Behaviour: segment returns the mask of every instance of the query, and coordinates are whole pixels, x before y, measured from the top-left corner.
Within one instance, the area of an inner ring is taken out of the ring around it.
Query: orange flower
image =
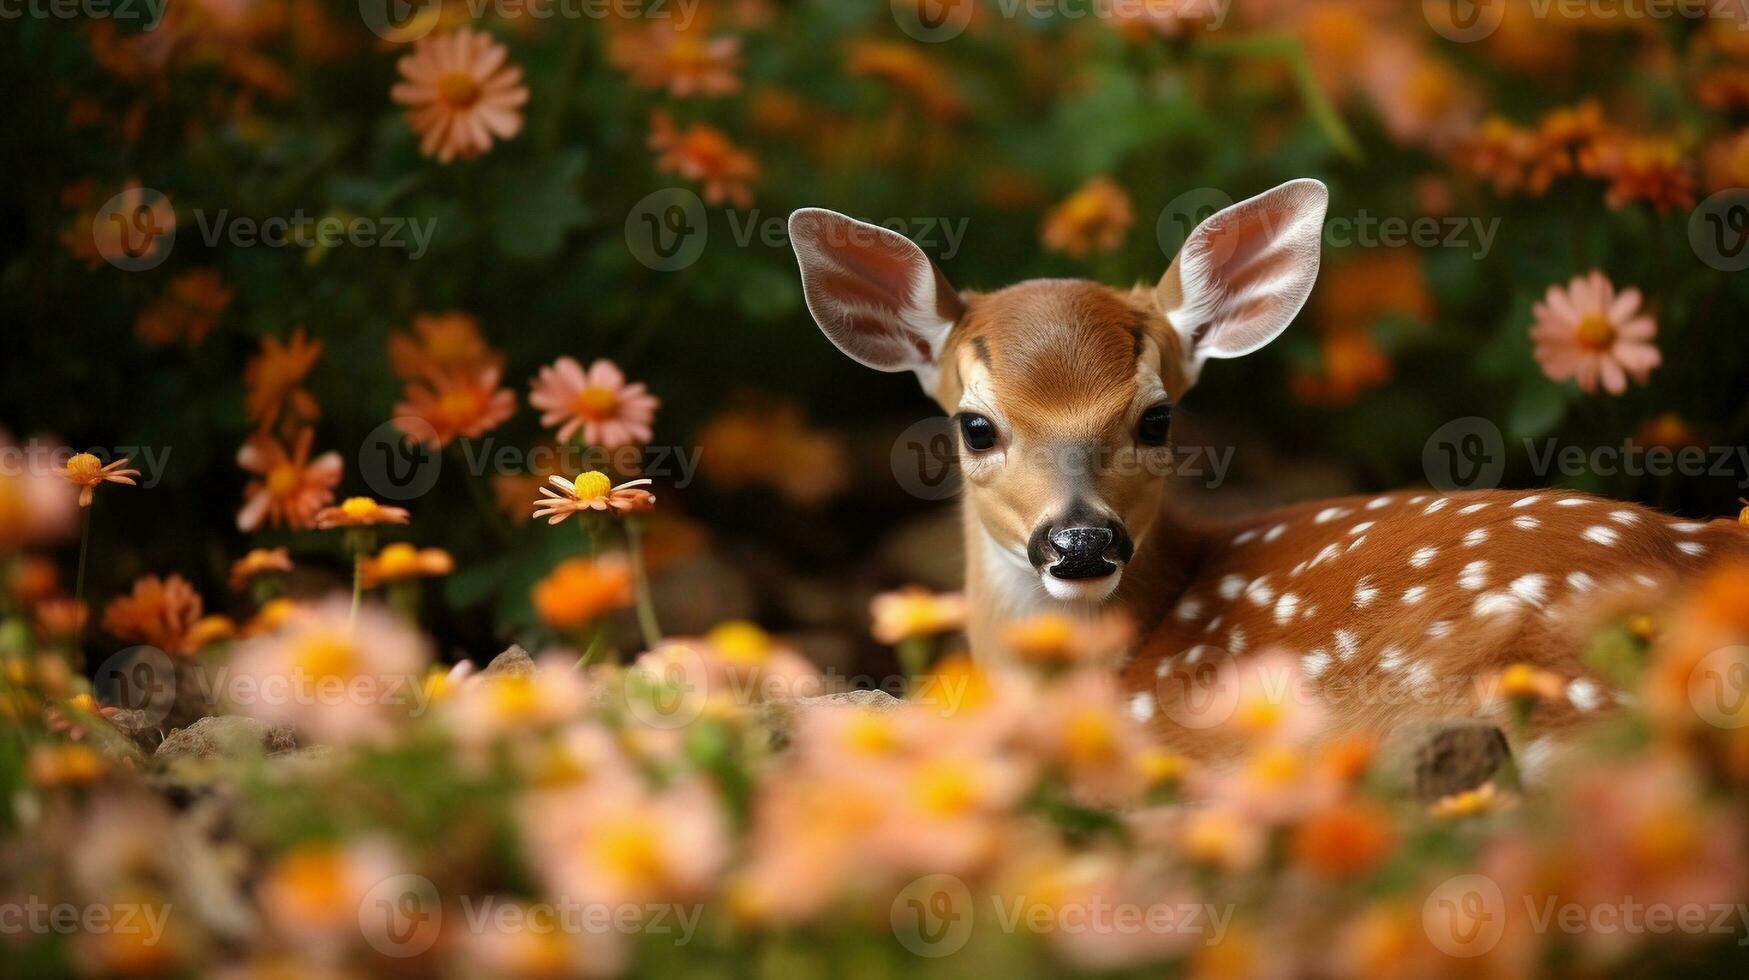
[[[393,371],[405,380],[457,373],[469,373],[503,366],[504,358],[487,345],[480,333],[477,318],[465,313],[418,314],[413,318],[411,335],[399,331],[391,333],[388,343],[389,357]]]
[[[459,437],[476,438],[505,422],[516,410],[516,396],[510,389],[498,387],[501,375],[499,367],[489,367],[474,373],[453,372],[439,376],[409,381],[404,392],[404,400],[395,406],[395,423],[410,441],[433,441],[437,448],[446,447]]]
[[[92,194],[61,237],[63,243],[73,255],[95,270],[106,260],[121,263],[149,263],[156,259],[170,231],[176,229],[177,217],[171,203],[162,195],[148,196],[137,179],[129,179],[119,192],[120,201],[99,220],[99,210],[108,202],[104,196]]]
[[[88,619],[88,610],[85,603],[68,598],[55,598],[45,600],[37,604],[34,611],[39,632],[46,637],[76,637],[81,634]]]
[[[314,517],[316,528],[324,530],[345,527],[375,526],[385,524],[406,524],[409,520],[409,512],[404,508],[382,505],[370,497],[356,496],[348,498],[338,506],[324,508],[316,513]]]
[[[1682,416],[1674,412],[1665,412],[1643,423],[1637,428],[1633,440],[1642,446],[1676,449],[1701,445],[1701,437]]]
[[[424,37],[414,43],[414,50],[397,63],[403,80],[391,88],[392,100],[408,107],[407,122],[421,137],[421,152],[445,163],[486,153],[495,139],[512,139],[522,128],[521,108],[529,98],[520,67],[506,64],[507,49],[489,36],[465,28],[454,33]]]
[[[372,588],[385,583],[402,581],[420,577],[434,577],[450,574],[454,568],[454,561],[448,552],[438,548],[418,549],[404,541],[386,545],[376,556],[362,558],[359,568],[362,586]]]
[[[320,415],[314,398],[301,385],[323,350],[321,341],[309,341],[300,325],[284,345],[275,337],[263,337],[260,353],[250,359],[245,368],[244,379],[247,391],[245,405],[248,419],[264,431],[279,421],[283,411],[288,424],[311,421]]]
[[[252,549],[231,565],[229,578],[230,586],[234,591],[241,591],[252,579],[265,574],[291,572],[294,566],[286,549],[282,547],[269,549],[258,548]]]
[[[913,43],[867,39],[857,39],[846,44],[845,71],[852,78],[875,78],[912,98],[929,114],[939,119],[950,120],[964,116],[965,106],[952,81],[937,62],[924,53],[920,46]]]
[[[135,323],[135,332],[146,343],[160,347],[182,341],[190,346],[198,346],[212,330],[233,298],[233,292],[224,286],[215,270],[202,268],[183,272],[172,279],[164,293],[138,314]]]
[[[1110,252],[1117,249],[1134,221],[1134,214],[1129,195],[1108,177],[1097,177],[1085,184],[1045,215],[1041,236],[1043,246],[1048,250],[1080,258],[1095,252]]]
[[[1733,134],[1721,137],[1708,144],[1704,154],[1705,176],[1707,188],[1712,192],[1749,187],[1749,128]]]
[[[1049,612],[1031,616],[1015,623],[1005,631],[1001,639],[1003,650],[1021,662],[1048,668],[1094,663],[1108,664],[1116,662],[1128,648],[1134,637],[1133,627],[1128,618],[1117,612],[1107,612],[1088,618]]]
[[[1434,313],[1433,302],[1428,290],[1421,260],[1415,249],[1406,248],[1364,249],[1363,254],[1328,264],[1321,273],[1316,306],[1319,330],[1331,332],[1369,327],[1383,314],[1400,314],[1422,322],[1431,322]]]
[[[963,628],[966,616],[966,604],[963,595],[956,593],[938,594],[917,586],[912,586],[876,595],[871,601],[872,634],[879,643],[894,645],[910,639],[933,636]]]
[[[1293,852],[1297,862],[1309,870],[1329,878],[1353,879],[1372,871],[1388,857],[1394,845],[1394,836],[1388,814],[1375,804],[1357,800],[1337,804],[1309,816],[1296,830],[1293,841]]]
[[[677,174],[685,179],[702,183],[704,200],[709,204],[715,205],[727,200],[739,207],[749,207],[752,202],[750,184],[759,177],[759,167],[752,155],[736,146],[718,129],[701,123],[679,130],[666,112],[656,109],[651,116],[649,147],[658,153],[656,167],[660,172]]]
[[[165,579],[150,574],[135,581],[131,594],[114,598],[106,606],[102,622],[103,628],[124,641],[145,643],[172,654],[187,654],[195,652],[192,642],[196,625],[202,619],[203,601],[191,584],[180,576],[172,574]]]
[[[844,448],[834,435],[809,427],[799,406],[785,402],[774,403],[760,402],[727,410],[713,419],[695,436],[700,448],[700,464],[708,478],[726,490],[757,484],[771,485],[788,501],[807,506],[819,504],[843,490],[848,478]]]
[[[531,385],[530,406],[542,411],[541,425],[558,427],[556,438],[563,443],[581,431],[583,443],[608,449],[642,444],[651,440],[651,425],[660,401],[641,383],[628,383],[622,371],[609,359],[596,359],[585,372],[578,360],[567,356],[558,358],[553,365],[541,368]]]
[[[141,475],[139,470],[125,468],[131,459],[125,457],[104,465],[95,455],[82,452],[71,456],[63,468],[63,477],[81,489],[78,500],[80,507],[90,507],[95,489],[101,483],[108,482],[131,486],[136,485],[135,478]]]
[[[1316,405],[1350,405],[1363,393],[1381,385],[1391,378],[1392,363],[1388,355],[1378,348],[1368,331],[1360,329],[1341,329],[1328,332],[1319,340],[1321,359],[1320,370],[1314,373],[1296,369],[1291,379],[1292,391],[1301,402]]]
[[[532,597],[534,607],[542,622],[556,629],[572,629],[584,626],[605,612],[630,605],[632,598],[632,581],[629,568],[622,559],[608,558],[574,558],[563,562],[535,586]]]
[[[616,31],[609,44],[609,59],[615,66],[629,74],[634,84],[647,88],[666,89],[668,95],[678,98],[693,96],[713,97],[734,93],[741,87],[736,74],[740,59],[740,39],[729,35],[706,39],[700,29],[681,30],[667,20],[650,20],[644,26]]]
[[[1604,198],[1610,209],[1618,209],[1635,200],[1645,200],[1662,213],[1677,207],[1690,207],[1694,204],[1696,182],[1691,166],[1682,156],[1680,148],[1673,139],[1656,137],[1646,138],[1615,135],[1599,140],[1580,154],[1581,169],[1588,176],[1610,182]]]
[[[314,432],[306,427],[295,435],[292,449],[289,453],[277,439],[267,433],[259,433],[248,440],[239,452],[238,466],[260,478],[250,482],[245,489],[245,503],[238,515],[238,530],[253,532],[265,523],[299,530],[311,527],[316,513],[334,500],[333,489],[342,477],[341,455],[332,451],[310,461]]]
[[[589,510],[604,511],[615,515],[650,510],[655,504],[654,494],[640,487],[653,483],[650,479],[639,479],[613,486],[606,475],[598,471],[590,471],[579,475],[574,482],[555,475],[549,477],[548,482],[561,493],[543,486],[540,490],[542,498],[532,502],[534,518],[548,518],[549,525],[560,523],[573,514]]]

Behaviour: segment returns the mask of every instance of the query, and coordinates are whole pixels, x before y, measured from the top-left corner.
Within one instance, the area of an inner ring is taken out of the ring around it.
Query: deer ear
[[[882,371],[915,370],[928,388],[944,341],[964,309],[961,299],[919,247],[898,233],[823,209],[808,208],[795,211],[788,220],[789,237],[799,263],[805,300],[815,321],[838,348],[857,362]]]
[[[1303,306],[1313,286],[1319,266],[1321,234],[1328,201],[1326,185],[1314,179],[1298,179],[1217,212],[1195,227],[1155,289],[1161,310],[1179,335],[1189,375],[1193,380],[1205,359],[1235,357],[1258,350],[1279,335]]]

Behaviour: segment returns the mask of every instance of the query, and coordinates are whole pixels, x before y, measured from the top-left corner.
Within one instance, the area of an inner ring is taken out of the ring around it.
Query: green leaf
[[[578,193],[587,155],[581,150],[572,150],[554,160],[501,171],[488,182],[486,193],[493,242],[504,255],[514,259],[537,260],[550,258],[558,251],[568,233],[588,219],[589,211]]]

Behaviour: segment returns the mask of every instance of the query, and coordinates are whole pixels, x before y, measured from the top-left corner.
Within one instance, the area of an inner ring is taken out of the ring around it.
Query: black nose
[[[1048,541],[1061,557],[1049,567],[1049,573],[1054,577],[1067,580],[1101,578],[1113,572],[1117,566],[1105,557],[1114,540],[1113,530],[1103,527],[1068,527],[1051,531]]]

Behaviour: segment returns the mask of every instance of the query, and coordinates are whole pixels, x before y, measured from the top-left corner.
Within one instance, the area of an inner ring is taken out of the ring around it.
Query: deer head
[[[852,359],[880,371],[915,371],[924,388],[956,422],[970,528],[984,540],[966,542],[989,562],[1060,601],[1101,602],[1113,594],[1127,565],[1155,527],[1169,470],[1171,415],[1210,358],[1231,358],[1257,350],[1279,335],[1300,310],[1315,281],[1327,191],[1321,182],[1303,178],[1209,216],[1194,230],[1157,284],[1123,291],[1082,280],[1031,280],[983,294],[956,291],[916,245],[895,232],[820,209],[799,209],[788,221],[808,308],[827,337]]]

